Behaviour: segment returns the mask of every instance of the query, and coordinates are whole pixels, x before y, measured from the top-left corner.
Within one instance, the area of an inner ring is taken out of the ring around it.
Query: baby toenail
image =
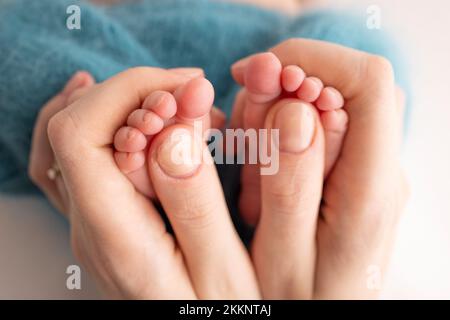
[[[131,129],[129,129],[127,135],[127,139],[131,140],[136,137],[136,134],[135,130]]]
[[[154,114],[150,112],[147,112],[144,114],[143,121],[148,124],[152,122],[154,118]]]
[[[306,150],[311,145],[315,132],[315,119],[310,106],[304,103],[291,103],[282,107],[275,116],[273,129],[279,129],[279,145],[280,151],[297,153]]]
[[[177,129],[173,131],[159,147],[157,151],[157,161],[164,172],[168,175],[175,178],[181,178],[189,176],[195,173],[201,162],[202,146],[201,142],[194,138],[192,133],[185,129]]]
[[[310,77],[309,79],[318,85],[322,85],[322,81],[319,79],[315,77]]]
[[[166,96],[166,93],[164,92],[157,92],[151,97],[150,101],[150,105],[153,106],[158,106],[162,104]]]

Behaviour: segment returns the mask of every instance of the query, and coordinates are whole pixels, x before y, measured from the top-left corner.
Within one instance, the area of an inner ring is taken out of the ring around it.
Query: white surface
[[[402,221],[383,297],[412,299],[421,298],[450,299],[450,107],[448,95],[450,90],[449,76],[450,72],[450,18],[450,3],[446,0],[377,0],[373,1],[359,0],[341,0],[339,4],[357,3],[364,8],[364,3],[381,6],[382,27],[395,31],[398,37],[408,48],[409,58],[414,91],[413,111],[408,139],[404,151],[404,163],[412,188],[412,196]]]
[[[66,272],[68,266],[76,263],[71,253],[69,233],[69,227],[66,221],[50,207],[48,203],[41,198],[35,197],[6,197],[0,195],[0,299],[92,299],[100,297],[84,271],[81,272],[81,290],[68,290],[66,286],[66,280],[68,276]]]
[[[414,84],[416,92],[411,130],[405,150],[405,164],[412,186],[412,197],[402,223],[384,293],[385,298],[450,298],[450,116],[449,93],[450,57],[450,43],[449,39],[450,25],[450,3],[445,0],[413,1],[403,0],[381,0],[369,2],[382,6],[383,21],[390,21],[410,48]],[[83,272],[82,291],[68,291],[65,286],[67,265],[75,263],[70,253],[68,227],[62,218],[52,211],[44,201],[32,197],[20,198],[9,198],[0,196],[0,298],[94,298],[98,296]]]
[[[397,18],[396,26],[410,44],[412,66],[412,79],[414,83],[416,98],[411,127],[411,131],[405,151],[404,161],[412,186],[412,197],[400,231],[389,280],[386,289],[386,297],[395,298],[443,298],[450,299],[450,106],[448,96],[450,88],[449,76],[450,72],[450,43],[449,39],[450,23],[448,16],[450,12],[450,2],[443,0],[424,1],[414,0],[412,1],[390,1],[396,3],[392,16]],[[401,7],[397,3],[406,3]]]

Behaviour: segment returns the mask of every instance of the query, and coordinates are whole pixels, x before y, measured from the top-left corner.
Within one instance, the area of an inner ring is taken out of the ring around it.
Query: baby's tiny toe
[[[145,100],[142,107],[144,109],[150,110],[156,113],[160,117],[164,120],[167,120],[171,118],[175,115],[177,110],[177,106],[176,101],[174,97],[171,93],[164,91],[155,91],[148,96]]]
[[[343,133],[347,130],[348,120],[348,116],[347,112],[343,109],[338,109],[336,110],[326,111],[321,113],[321,120],[324,130],[327,131],[337,133]]]
[[[347,129],[348,123],[348,115],[344,109],[339,109],[335,110],[327,111],[321,113],[321,122],[324,129],[325,143],[325,176],[327,177],[330,172],[334,166],[338,158],[341,151]]]
[[[164,125],[164,121],[155,112],[144,109],[138,109],[132,112],[128,118],[127,123],[128,126],[133,127],[139,130],[146,135],[153,135],[159,133],[163,129]]]
[[[332,87],[325,87],[327,88],[323,89],[320,95],[315,104],[317,108],[323,111],[327,111],[339,109],[343,107],[344,105],[344,99],[341,93],[336,89]]]
[[[142,150],[137,152],[130,153],[124,152],[115,152],[114,155],[116,162],[117,165],[122,172],[126,174],[133,172],[137,170],[142,167],[145,163],[145,154]]]
[[[147,140],[145,136],[142,132],[135,128],[131,127],[121,127],[116,133],[114,139],[114,146],[117,151],[124,152],[137,152],[145,149],[147,144]]]
[[[191,80],[178,88],[174,94],[177,104],[177,118],[185,120],[193,120],[202,118],[207,115],[208,115],[212,107],[214,100],[214,89],[211,83],[206,78],[197,78]]]
[[[295,65],[289,65],[283,69],[281,76],[281,80],[283,89],[288,92],[293,92],[297,91],[305,79],[305,74],[303,70],[299,67]]]
[[[303,82],[299,89],[297,92],[297,97],[303,101],[311,103],[317,100],[323,88],[323,84],[321,80],[315,77],[307,77]]]
[[[249,96],[255,103],[264,103],[272,100],[281,94],[281,81],[282,65],[280,61],[273,53],[266,52],[252,56],[249,61],[245,73],[245,86],[248,90]]]

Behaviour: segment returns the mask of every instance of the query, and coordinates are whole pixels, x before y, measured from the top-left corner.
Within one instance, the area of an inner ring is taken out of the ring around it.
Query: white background
[[[394,30],[400,40],[408,49],[411,73],[414,90],[412,121],[404,152],[404,162],[412,188],[412,196],[402,222],[383,297],[388,298],[423,299],[438,298],[450,299],[450,96],[450,2],[445,0],[385,0],[369,1],[344,0],[339,3],[377,4],[382,8],[383,27]]]
[[[404,162],[412,187],[412,197],[402,222],[384,292],[383,298],[450,298],[450,98],[450,2],[443,0],[379,0],[366,3],[381,5],[383,27],[397,32],[402,42],[408,45],[415,95],[411,128],[404,152]],[[82,291],[67,291],[65,284],[66,277],[65,270],[68,265],[75,263],[70,251],[68,225],[43,200],[31,197],[7,197],[0,195],[0,298],[99,298],[92,284],[83,272]],[[338,4],[356,3],[360,6],[367,1],[343,0]],[[364,15],[364,5],[361,11]]]

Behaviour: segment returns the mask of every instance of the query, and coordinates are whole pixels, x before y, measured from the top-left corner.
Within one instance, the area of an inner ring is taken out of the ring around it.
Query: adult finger
[[[149,156],[149,172],[154,187],[175,232],[176,237],[184,255],[191,278],[197,294],[200,298],[219,299],[229,298],[238,299],[253,299],[260,298],[254,272],[248,254],[237,233],[232,223],[213,161],[206,146],[202,141],[201,135],[196,133],[190,126],[178,125],[168,128],[160,134],[153,140]]]
[[[312,297],[316,251],[316,227],[322,191],[325,152],[323,131],[318,114],[312,105],[292,99],[279,101],[270,111],[266,120],[266,129],[268,130],[267,147],[271,155],[271,162],[261,168],[261,195],[262,207],[260,220],[257,228],[252,250],[258,277],[264,298],[289,299],[307,299]]]
[[[371,297],[376,296],[376,291],[367,286],[367,272],[371,265],[382,271],[385,267],[386,257],[390,252],[387,242],[395,233],[396,222],[404,204],[399,157],[399,131],[398,110],[395,92],[395,80],[391,64],[384,58],[324,42],[300,39],[295,39],[273,48],[273,52],[279,57],[283,64],[293,64],[301,66],[306,72],[322,79],[326,85],[336,87],[343,95],[346,102],[344,107],[349,117],[348,129],[340,156],[325,185],[317,235],[318,251],[314,297],[318,298]]]
[[[48,127],[48,132],[51,144],[63,172],[63,176],[71,181],[69,193],[74,194],[86,199],[84,205],[91,208],[90,212],[101,212],[98,207],[104,204],[91,197],[93,189],[103,191],[121,198],[121,190],[117,190],[114,186],[124,184],[128,189],[123,192],[134,193],[134,188],[126,179],[117,167],[110,146],[113,141],[114,133],[126,120],[132,110],[139,107],[148,94],[156,90],[164,90],[171,91],[186,81],[188,77],[160,69],[142,67],[128,70],[115,76],[104,82],[95,86],[95,90],[91,90],[60,112],[51,118]],[[113,184],[109,183],[113,177],[119,183]]]
[[[124,72],[98,85],[51,118],[48,127],[49,139],[70,197],[72,234],[74,250],[84,265],[88,266],[102,285],[123,296],[154,298],[186,298],[191,299],[195,297],[179,250],[173,238],[167,231],[164,223],[151,201],[136,191],[132,184],[116,165],[113,155],[114,150],[111,145],[115,130],[125,122],[131,110],[139,108],[146,95],[156,90],[172,90],[185,81],[186,77],[159,69],[145,68],[136,68]]]
[[[169,69],[168,71],[185,76],[189,77],[190,78],[204,77],[205,75],[204,70],[200,68],[171,68],[173,69]]]
[[[70,119],[70,123],[64,123],[71,126],[65,131],[76,131],[78,139],[74,140],[74,144],[82,144],[87,143],[93,146],[104,146],[112,143],[115,131],[119,128],[132,110],[139,107],[150,93],[156,90],[173,91],[182,84],[190,79],[191,77],[174,72],[157,68],[143,67],[136,67],[122,72],[100,84],[96,85],[96,90],[92,90],[76,101],[57,117],[53,121],[53,126],[57,127],[60,119]],[[100,121],[98,120],[106,115],[108,115],[107,121]]]
[[[332,86],[339,90],[344,96],[346,103],[344,107],[349,117],[349,125],[340,158],[336,164],[335,168],[341,167],[340,173],[345,173],[346,187],[353,190],[342,190],[346,194],[359,194],[362,199],[378,194],[376,188],[379,172],[389,172],[396,164],[393,160],[398,156],[398,148],[397,139],[393,138],[398,136],[398,126],[395,96],[395,88],[394,77],[391,65],[386,59],[359,51],[336,45],[319,41],[302,39],[291,39],[273,48],[272,52],[277,55],[284,66],[292,64],[301,66],[307,74],[319,77],[327,85]],[[363,212],[356,207],[360,205],[361,201],[352,201],[348,204],[356,208],[345,208],[350,212]],[[358,186],[372,186],[372,188],[362,188]]]
[[[29,175],[33,182],[41,189],[56,208],[62,213],[66,213],[67,200],[64,187],[59,178],[52,181],[48,176],[47,172],[54,164],[55,159],[47,135],[47,126],[51,117],[66,107],[68,97],[76,90],[89,87],[94,81],[90,74],[84,71],[75,73],[65,86],[63,90],[50,100],[40,111],[37,118],[33,132],[30,154],[29,165]]]

